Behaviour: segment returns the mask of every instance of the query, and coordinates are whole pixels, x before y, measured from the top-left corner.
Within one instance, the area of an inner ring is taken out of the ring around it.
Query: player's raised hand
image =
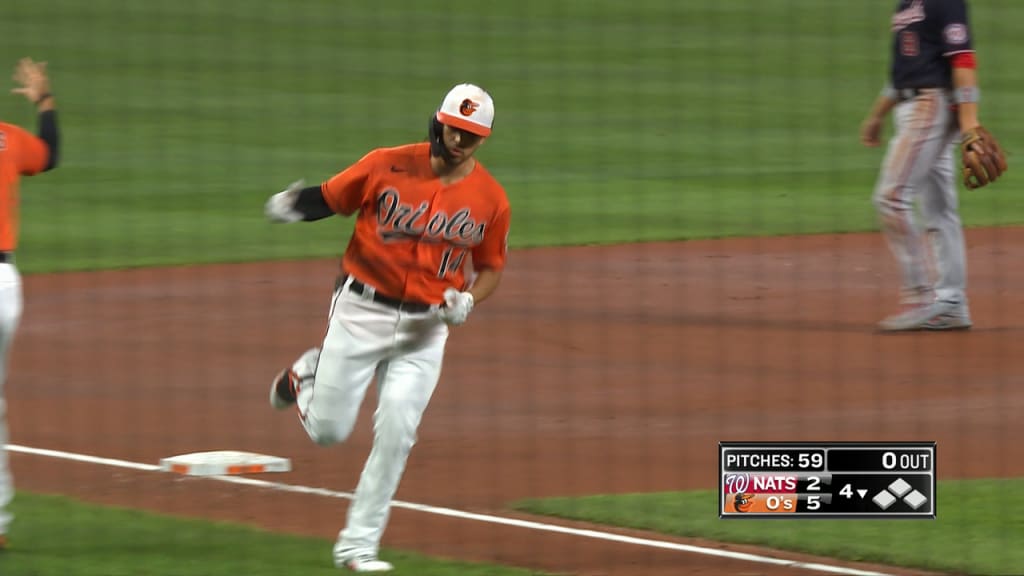
[[[12,89],[12,93],[24,95],[31,103],[38,103],[40,98],[50,93],[50,85],[46,70],[47,62],[36,62],[27,57],[21,59],[15,69],[13,79],[22,86]]]

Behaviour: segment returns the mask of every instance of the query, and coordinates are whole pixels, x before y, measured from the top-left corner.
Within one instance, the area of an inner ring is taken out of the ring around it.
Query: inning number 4
[[[448,274],[461,268],[466,253],[466,249],[452,246],[448,246],[444,251],[442,255],[440,265],[438,269],[438,278],[445,278]]]

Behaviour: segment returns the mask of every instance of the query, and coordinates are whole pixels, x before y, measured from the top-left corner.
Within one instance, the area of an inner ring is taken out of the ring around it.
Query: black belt
[[[14,263],[15,258],[13,252],[8,252],[0,251],[0,263]]]
[[[422,313],[429,312],[433,307],[429,304],[418,302],[405,301],[387,296],[375,291],[372,298],[373,301],[401,311],[416,313]],[[358,295],[363,295],[367,288],[366,285],[353,278],[349,285],[349,290]],[[347,276],[340,276],[337,285],[342,286],[347,279]]]
[[[920,95],[930,91],[943,90],[938,87],[921,87],[919,88],[905,88],[896,90],[897,98],[898,102],[902,102],[913,99]]]

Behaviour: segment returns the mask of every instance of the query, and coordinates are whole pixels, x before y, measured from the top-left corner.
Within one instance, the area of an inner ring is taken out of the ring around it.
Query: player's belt
[[[432,309],[431,305],[419,302],[406,301],[384,295],[374,291],[372,298],[373,301],[398,310],[413,313],[425,313]],[[349,286],[349,290],[358,295],[363,295],[367,289],[366,285],[353,278]],[[348,277],[344,276],[339,278],[339,285],[343,285]]]
[[[937,87],[924,87],[920,88],[909,88],[897,89],[897,101],[902,102],[913,99],[918,96],[925,93],[934,91],[940,89]]]
[[[0,251],[0,263],[14,263],[15,259],[13,252]]]

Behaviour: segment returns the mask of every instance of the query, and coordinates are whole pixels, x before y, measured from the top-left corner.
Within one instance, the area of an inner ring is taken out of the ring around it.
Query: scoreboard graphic
[[[753,518],[854,518],[869,519],[902,518],[934,519],[936,515],[935,490],[935,442],[858,442],[810,443],[720,442],[719,447],[719,512],[722,519]]]

